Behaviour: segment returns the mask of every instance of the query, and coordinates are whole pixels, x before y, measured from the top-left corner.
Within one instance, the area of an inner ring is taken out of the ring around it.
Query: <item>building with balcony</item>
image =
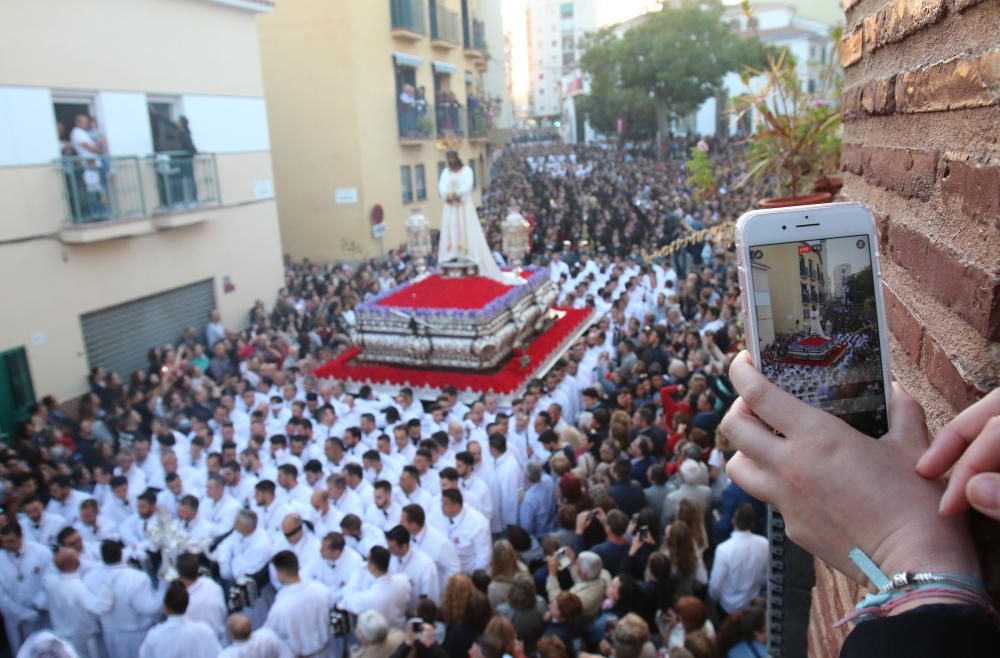
[[[439,172],[444,166],[445,148],[455,148],[475,173],[477,199],[487,178],[494,118],[506,103],[506,84],[492,90],[485,85],[483,74],[492,67],[504,68],[487,42],[486,16],[499,15],[499,0],[374,0],[362,3],[331,3],[324,0],[301,0],[280,4],[258,22],[284,249],[294,257],[357,260],[378,255],[405,242],[405,221],[418,207],[436,228],[443,208],[437,190]],[[372,226],[376,215],[385,218],[379,226]]]
[[[0,326],[0,432],[9,431],[11,422],[36,395],[52,394],[61,400],[84,392],[89,368],[104,366],[124,376],[145,367],[148,348],[177,341],[186,325],[204,329],[210,308],[220,308],[225,325],[239,328],[256,298],[270,299],[284,280],[256,26],[256,15],[274,8],[268,0],[93,0],[78,10],[55,0],[0,5],[0,38],[6,54],[0,65],[0,276],[4,282],[4,321]]]

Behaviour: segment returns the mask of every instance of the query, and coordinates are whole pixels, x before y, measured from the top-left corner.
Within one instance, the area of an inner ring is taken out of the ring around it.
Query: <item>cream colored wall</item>
[[[0,41],[5,55],[0,58],[0,83],[15,85],[43,85],[54,89],[141,90],[150,93],[201,93],[218,95],[262,96],[262,86],[259,68],[259,45],[253,28],[256,13],[201,0],[88,0],[84,4],[60,0],[32,0],[0,2]]]
[[[0,246],[0,280],[18,283],[5,288],[3,296],[5,312],[0,328],[0,350],[25,345],[37,395],[52,394],[64,399],[85,391],[87,366],[79,315],[208,278],[214,279],[216,300],[227,326],[238,327],[245,325],[247,313],[258,296],[270,300],[283,281],[283,268],[279,251],[273,247],[279,240],[275,201],[267,200],[236,207],[224,207],[208,211],[209,221],[146,236],[75,246],[64,245],[54,240],[40,240]],[[232,293],[222,294],[222,276],[229,276],[237,289]],[[32,345],[32,337],[44,333],[45,345]]]
[[[375,203],[383,206],[387,230],[383,245],[389,250],[405,242],[405,221],[413,208],[420,208],[435,227],[440,222],[441,202],[437,196],[437,162],[445,158],[430,139],[418,146],[401,146],[398,140],[393,52],[405,52],[424,60],[417,72],[417,84],[425,86],[429,96],[433,96],[432,60],[448,62],[460,69],[452,77],[452,90],[466,106],[464,72],[475,70],[460,46],[450,50],[431,47],[429,37],[413,43],[392,38],[389,0],[348,3],[330,3],[320,0],[278,3],[275,13],[259,17],[262,56],[276,184],[284,250],[295,258],[354,260],[379,255],[379,244],[371,235],[370,213]],[[401,196],[400,165],[424,163],[429,199],[403,205]],[[357,204],[335,204],[335,189],[357,188]],[[460,152],[465,160],[478,156],[485,147],[464,140]],[[458,13],[461,5],[453,0],[446,5]]]

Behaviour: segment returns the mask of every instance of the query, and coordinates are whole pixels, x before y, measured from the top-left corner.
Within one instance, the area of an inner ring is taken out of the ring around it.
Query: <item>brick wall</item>
[[[846,72],[843,94],[844,144],[842,156],[846,195],[869,205],[878,219],[893,372],[904,388],[924,405],[932,431],[1000,383],[1000,0],[844,0],[845,27],[840,56]],[[835,657],[847,630],[833,631],[830,625],[858,600],[857,587],[818,563],[809,634],[811,657]],[[987,571],[987,582],[994,594],[1000,593],[1000,531],[980,518],[975,531]]]

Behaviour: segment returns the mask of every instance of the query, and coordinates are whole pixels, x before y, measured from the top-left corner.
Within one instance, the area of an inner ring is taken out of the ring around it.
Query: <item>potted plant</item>
[[[748,172],[742,183],[751,178],[760,179],[766,177],[781,193],[780,197],[762,199],[758,206],[763,208],[778,207],[830,202],[834,193],[829,189],[807,192],[813,182],[835,171],[839,162],[841,121],[839,107],[827,95],[828,84],[822,84],[820,90],[810,93],[804,91],[793,61],[787,50],[783,49],[768,57],[767,65],[762,69],[746,68],[740,78],[750,91],[734,99],[734,110],[738,116],[754,114],[758,130],[749,136],[745,157]],[[754,79],[763,82],[756,92],[750,87]]]

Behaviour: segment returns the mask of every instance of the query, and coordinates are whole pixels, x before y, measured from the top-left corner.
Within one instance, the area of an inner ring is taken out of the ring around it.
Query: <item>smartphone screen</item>
[[[876,284],[872,263],[871,244],[867,234],[825,239],[749,246],[752,302],[755,308],[762,371],[770,380],[808,404],[838,416],[859,431],[877,438],[888,431],[885,388],[875,296]]]

